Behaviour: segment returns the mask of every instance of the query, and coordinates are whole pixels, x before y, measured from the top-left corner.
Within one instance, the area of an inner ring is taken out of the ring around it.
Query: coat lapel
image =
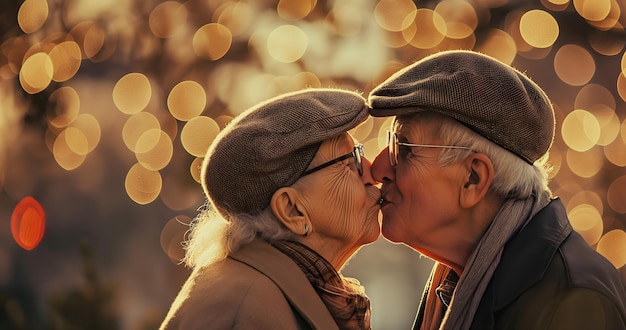
[[[320,329],[338,329],[336,323],[300,268],[287,256],[273,247],[269,243],[257,238],[234,253],[230,257],[248,265],[270,278],[281,290],[292,305],[313,328]]]
[[[495,293],[494,306],[496,310],[505,306],[541,279],[562,242],[571,234],[572,228],[565,216],[566,212],[562,203],[559,199],[555,199],[535,216],[517,236],[506,245],[499,265],[493,278]]]

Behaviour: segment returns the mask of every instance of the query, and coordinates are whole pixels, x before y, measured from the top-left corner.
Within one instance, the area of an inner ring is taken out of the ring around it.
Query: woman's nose
[[[361,160],[362,164],[362,168],[363,172],[361,178],[364,184],[368,184],[375,185],[377,182],[373,179],[371,171],[371,163],[367,158],[363,157],[362,158]]]

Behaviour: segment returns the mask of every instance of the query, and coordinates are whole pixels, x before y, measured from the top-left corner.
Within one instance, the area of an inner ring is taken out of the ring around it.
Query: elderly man
[[[369,97],[372,116],[397,116],[388,135],[388,147],[379,154],[372,165],[372,177],[382,183],[383,236],[392,241],[403,243],[436,261],[424,293],[413,329],[626,329],[626,294],[624,286],[615,267],[589,246],[571,227],[563,203],[552,195],[548,187],[547,155],[553,140],[555,127],[554,112],[549,99],[540,87],[519,71],[488,56],[470,51],[446,51],[425,58],[398,72],[373,90]]]

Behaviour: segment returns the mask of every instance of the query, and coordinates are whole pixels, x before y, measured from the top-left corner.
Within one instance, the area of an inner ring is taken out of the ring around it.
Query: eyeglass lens
[[[387,141],[389,157],[390,165],[393,167],[397,165],[398,161],[397,155],[398,147],[395,133],[390,131],[387,131]]]
[[[364,155],[364,149],[363,145],[359,143],[359,144],[356,145],[354,151],[353,149],[353,153],[355,160],[355,165],[357,169],[360,176],[364,175],[363,174],[362,158]]]

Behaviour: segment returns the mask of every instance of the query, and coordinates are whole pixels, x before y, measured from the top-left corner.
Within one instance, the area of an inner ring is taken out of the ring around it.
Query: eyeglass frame
[[[326,162],[304,172],[301,177],[308,175],[325,168],[335,164],[348,158],[353,157],[355,161],[355,166],[358,172],[359,176],[363,176],[363,171],[362,158],[365,157],[364,146],[360,143],[356,143],[354,147],[352,152],[341,156]]]
[[[472,148],[461,146],[445,145],[423,144],[417,144],[401,142],[398,141],[397,135],[395,132],[387,131],[387,143],[389,159],[391,167],[395,167],[399,163],[398,156],[399,146],[412,147],[436,148],[453,149],[460,149],[473,151],[476,152]],[[395,142],[392,149],[392,140]]]

